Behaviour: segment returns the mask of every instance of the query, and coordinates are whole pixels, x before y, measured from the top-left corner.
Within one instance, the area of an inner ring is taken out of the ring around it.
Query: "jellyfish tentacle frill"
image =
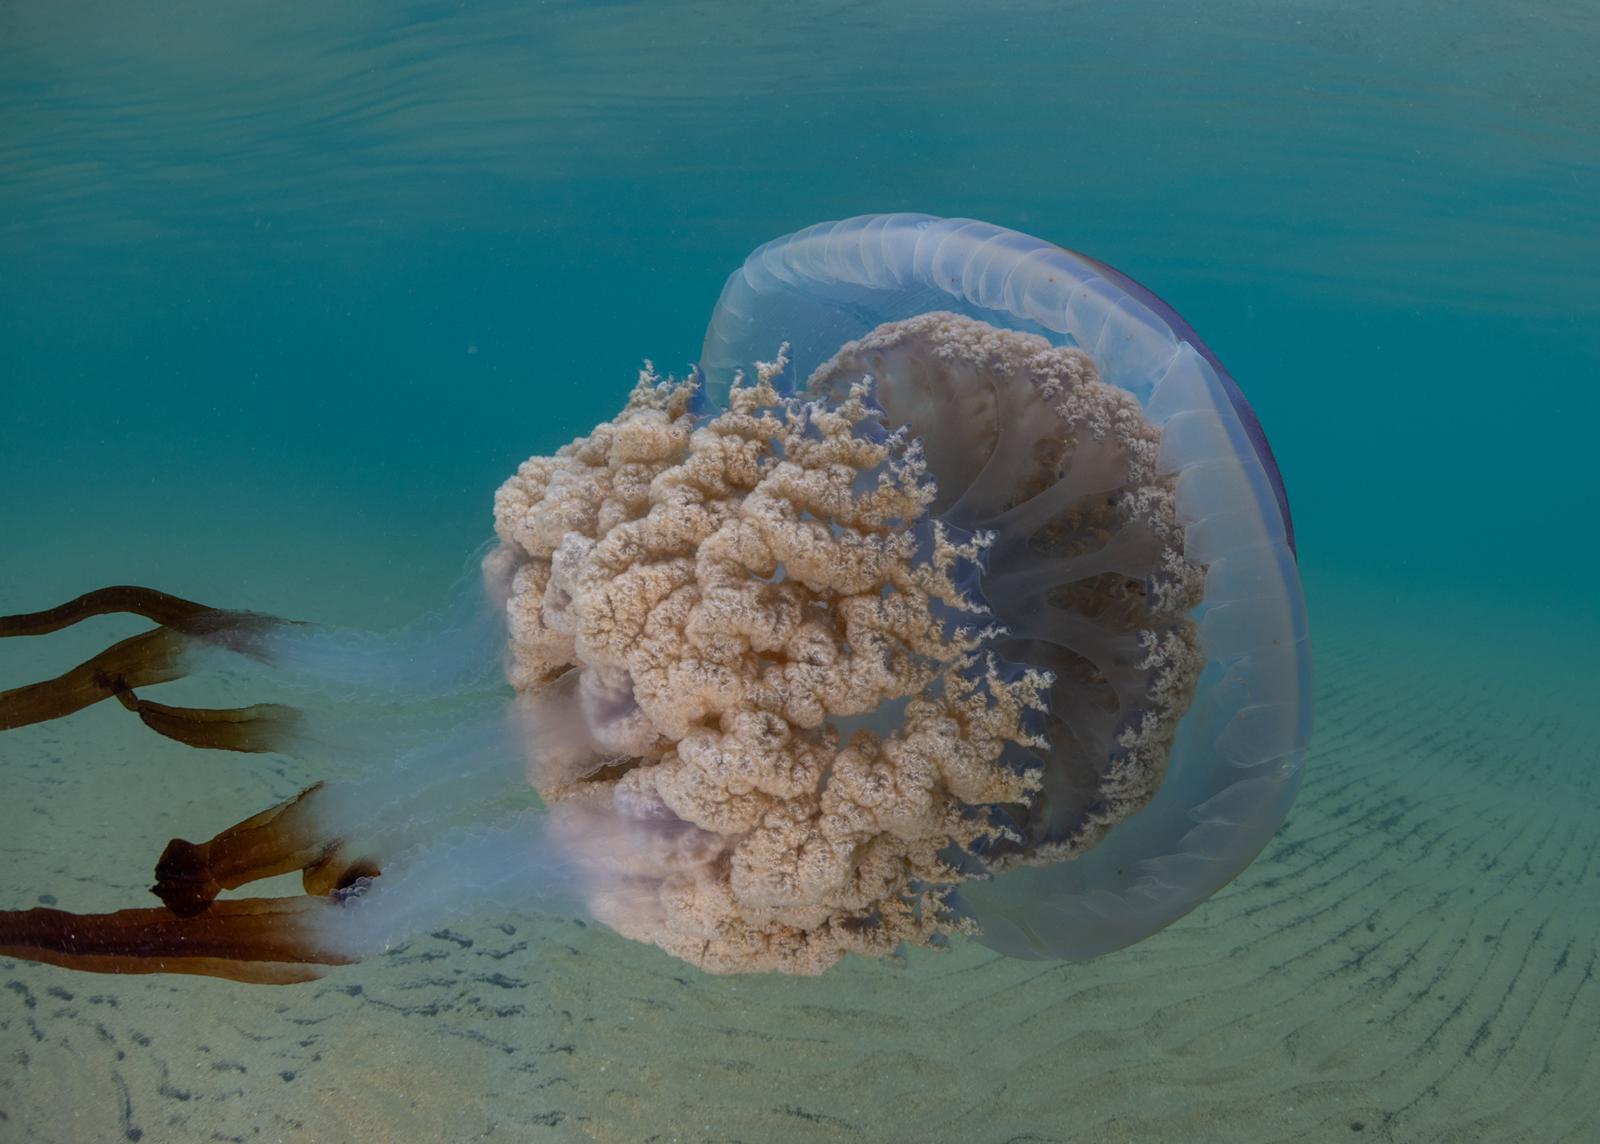
[[[592,910],[612,927],[712,970],[821,971],[847,952],[885,953],[905,943],[934,944],[973,925],[944,902],[949,886],[1016,861],[1062,861],[1139,809],[1159,785],[1171,739],[1199,674],[1193,623],[1185,618],[1198,580],[1173,525],[1170,483],[1155,473],[1158,440],[1131,397],[1103,383],[1083,353],[947,312],[885,326],[820,368],[804,396],[781,394],[782,356],[730,390],[725,411],[706,419],[692,415],[693,385],[643,377],[623,414],[552,457],[526,465],[497,496],[497,525],[512,573],[509,610],[515,681],[533,706],[551,680],[595,677],[612,697],[589,723],[593,752],[557,762],[536,755],[531,778],[574,846],[588,853]],[[1082,721],[1083,745],[1063,734],[1049,700],[1058,683],[1081,691],[1088,676],[1137,699],[1137,717]],[[660,861],[612,863],[615,840],[657,834],[666,839]],[[1094,774],[1089,747],[1110,747],[1104,773]]]

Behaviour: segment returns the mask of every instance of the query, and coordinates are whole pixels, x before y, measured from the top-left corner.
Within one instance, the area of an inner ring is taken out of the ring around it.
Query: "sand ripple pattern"
[[[1125,953],[1078,966],[1008,961],[967,943],[945,957],[918,951],[905,967],[850,963],[817,980],[704,977],[658,953],[569,921],[514,919],[468,932],[441,931],[393,955],[307,985],[272,991],[192,979],[104,979],[0,961],[0,1138],[37,1141],[474,1139],[487,1133],[534,1141],[1208,1141],[1212,1140],[1587,1141],[1600,1138],[1600,748],[1579,635],[1556,621],[1496,622],[1483,602],[1430,596],[1421,622],[1394,596],[1310,582],[1319,653],[1318,728],[1304,791],[1284,831],[1240,880],[1182,923]],[[292,792],[302,778],[288,769],[198,761],[181,747],[127,737],[114,713],[87,712],[71,721],[12,734],[1,757],[0,874],[7,903],[25,904],[45,889],[84,909],[133,900],[151,840]],[[180,822],[152,807],[143,824],[125,822],[127,797],[180,799],[227,765],[222,791]],[[89,839],[113,864],[57,850],[52,832]]]

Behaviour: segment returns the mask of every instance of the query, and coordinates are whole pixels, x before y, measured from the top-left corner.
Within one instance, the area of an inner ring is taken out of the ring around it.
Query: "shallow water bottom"
[[[819,979],[715,978],[575,920],[511,917],[438,931],[374,961],[305,985],[267,989],[192,978],[91,976],[0,960],[0,1138],[36,1141],[169,1140],[901,1141],[1586,1140],[1600,1138],[1600,943],[1600,826],[1596,734],[1577,666],[1595,634],[1555,617],[1501,615],[1485,600],[1433,591],[1424,603],[1372,585],[1309,581],[1318,663],[1318,723],[1304,790],[1285,828],[1243,877],[1173,928],[1126,952],[1077,966],[1004,960],[967,941],[945,954],[916,951],[903,963],[850,962]],[[312,777],[280,759],[205,755],[145,734],[124,711],[107,706],[0,738],[0,902],[91,910],[143,903],[153,860],[169,836],[201,837],[295,791]],[[107,626],[0,649],[0,681],[7,685],[62,668],[115,632]],[[230,696],[226,679],[189,692]]]

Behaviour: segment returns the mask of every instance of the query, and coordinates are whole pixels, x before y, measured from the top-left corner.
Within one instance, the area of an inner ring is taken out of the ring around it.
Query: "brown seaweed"
[[[315,920],[379,871],[372,861],[346,855],[339,840],[319,835],[313,813],[320,782],[284,803],[246,819],[204,843],[171,839],[158,861],[153,891],[165,905],[86,915],[48,908],[0,912],[0,954],[86,971],[112,973],[192,973],[260,983],[290,983],[319,976],[327,966],[353,960],[317,938]],[[123,612],[157,621],[157,628],[121,641],[57,678],[0,692],[0,731],[63,717],[111,697],[156,732],[190,746],[248,752],[282,750],[302,717],[295,708],[274,704],[218,709],[179,707],[143,698],[134,689],[182,678],[185,652],[202,642],[266,660],[262,635],[290,622],[252,613],[213,608],[147,588],[119,585],[90,592],[49,610],[0,618],[0,637],[48,635],[94,616]],[[300,870],[305,896],[219,900],[217,895],[258,880]]]

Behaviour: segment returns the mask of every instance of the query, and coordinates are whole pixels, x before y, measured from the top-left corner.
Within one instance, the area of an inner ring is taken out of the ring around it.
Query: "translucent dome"
[[[1237,385],[1188,324],[1156,296],[1110,267],[1042,240],[977,221],[895,213],[820,224],[763,245],[729,278],[706,333],[701,364],[713,401],[723,397],[734,376],[787,341],[797,372],[815,388],[833,385],[827,365],[845,343],[864,338],[882,324],[946,310],[1086,352],[1104,381],[1134,396],[1160,435],[1159,469],[1174,481],[1185,558],[1204,569],[1203,597],[1191,611],[1204,661],[1192,701],[1179,726],[1164,778],[1148,804],[1068,860],[1042,865],[1000,861],[996,878],[963,883],[952,901],[980,926],[980,941],[1015,957],[1085,958],[1130,945],[1182,916],[1241,872],[1281,824],[1298,788],[1312,717],[1310,648],[1287,495],[1266,438]],[[1001,513],[974,512],[963,492],[1016,450],[1015,435],[974,420],[960,390],[972,373],[928,371],[927,363],[880,353],[871,359],[891,425],[904,424],[925,441],[943,505],[968,529],[994,528]],[[1003,623],[1017,620],[1006,586],[1030,555],[1025,546],[992,557],[981,590]],[[1033,822],[1029,846],[1049,842],[1049,828]],[[1074,698],[1059,682],[1051,706],[1069,708]],[[1058,734],[1084,716],[1062,710]],[[1114,732],[1136,713],[1122,710],[1110,721]],[[1055,749],[1048,767],[1065,767]]]

